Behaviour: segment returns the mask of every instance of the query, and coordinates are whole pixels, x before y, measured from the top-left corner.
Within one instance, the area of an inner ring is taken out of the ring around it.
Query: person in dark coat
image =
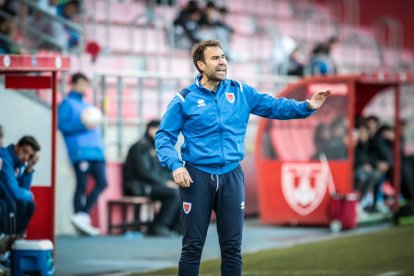
[[[132,145],[128,152],[123,168],[123,182],[124,194],[128,196],[146,196],[156,201],[161,201],[161,208],[155,216],[153,223],[149,226],[148,234],[156,236],[167,236],[173,234],[173,231],[181,232],[180,213],[180,198],[178,186],[173,180],[171,173],[165,168],[161,166],[156,154],[154,141],[155,133],[158,129],[160,124],[160,120],[152,120],[147,125],[145,134],[139,141]]]

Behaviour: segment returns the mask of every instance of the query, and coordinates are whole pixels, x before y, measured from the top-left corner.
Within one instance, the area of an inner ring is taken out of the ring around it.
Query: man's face
[[[227,62],[224,54],[220,47],[207,47],[204,52],[204,61],[198,61],[198,67],[202,70],[204,75],[211,81],[218,81],[225,80],[227,71]]]
[[[155,139],[155,135],[159,128],[160,127],[151,127],[148,129],[148,133],[151,138]]]
[[[26,163],[35,156],[36,152],[30,145],[25,145],[21,146],[17,145],[15,147],[15,152],[20,164],[24,164]]]
[[[86,93],[89,86],[89,82],[83,79],[79,79],[76,83],[72,84],[72,89],[78,92],[82,93]]]

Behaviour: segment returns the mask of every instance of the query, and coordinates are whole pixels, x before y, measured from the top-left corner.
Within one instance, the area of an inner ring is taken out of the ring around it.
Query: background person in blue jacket
[[[16,222],[15,229],[16,233],[9,233],[10,225],[7,225],[4,230],[10,234],[16,234],[18,238],[24,237],[25,232],[35,209],[34,197],[30,189],[35,166],[39,159],[39,152],[41,148],[36,139],[31,136],[23,136],[16,145],[10,144],[8,147],[0,148],[0,157],[1,161],[0,174],[0,200],[6,202],[8,211],[15,214]]]
[[[301,102],[292,99],[276,98],[266,94],[261,94],[253,88],[240,82],[226,79],[227,65],[226,58],[218,41],[204,41],[194,46],[192,53],[194,63],[200,74],[191,85],[177,93],[169,105],[155,138],[157,154],[162,165],[167,167],[173,174],[174,180],[180,187],[183,215],[183,231],[182,250],[179,265],[179,275],[186,276],[198,275],[201,255],[204,244],[212,210],[216,212],[218,233],[222,259],[221,274],[229,276],[241,275],[242,268],[241,247],[245,201],[244,192],[244,178],[240,163],[244,156],[244,139],[249,116],[253,114],[272,119],[283,119],[306,118],[322,105],[330,91],[321,91],[313,95],[312,99]],[[174,147],[180,131],[184,137],[180,158]]]
[[[100,119],[94,119],[97,109],[85,101],[84,97],[89,85],[89,80],[83,73],[77,73],[71,76],[71,90],[67,96],[60,104],[58,110],[58,126],[64,137],[69,157],[73,165],[76,176],[76,188],[74,196],[74,210],[75,214],[72,218],[72,222],[78,230],[86,234],[94,236],[100,234],[99,230],[91,225],[89,213],[100,195],[107,185],[105,166],[105,160],[101,132],[99,127]],[[87,176],[90,174],[95,181],[95,185],[92,191],[86,196]]]

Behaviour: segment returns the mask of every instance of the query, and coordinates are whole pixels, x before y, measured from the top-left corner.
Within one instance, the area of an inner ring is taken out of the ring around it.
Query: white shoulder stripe
[[[243,92],[243,88],[242,84],[238,81],[237,80],[235,81],[239,84],[241,92]]]
[[[185,100],[183,96],[179,93],[176,93],[177,96],[184,102],[185,102]]]

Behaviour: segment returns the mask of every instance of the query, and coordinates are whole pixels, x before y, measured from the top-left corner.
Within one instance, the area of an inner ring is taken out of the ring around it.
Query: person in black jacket
[[[356,129],[358,134],[357,140],[355,143],[354,173],[354,186],[356,190],[360,192],[360,205],[362,208],[369,207],[373,207],[368,205],[370,203],[363,199],[371,193],[373,199],[373,196],[374,189],[378,189],[378,187],[381,183],[382,176],[375,166],[374,161],[371,156],[369,150],[369,131],[368,127],[365,123],[360,120],[356,122]],[[368,203],[367,205],[363,203]]]
[[[152,120],[147,124],[146,131],[142,139],[132,145],[128,152],[126,160],[123,167],[123,182],[124,194],[130,196],[147,196],[154,200],[161,202],[161,208],[155,217],[153,223],[149,226],[148,235],[161,236],[167,236],[173,234],[172,230],[181,233],[180,212],[180,198],[178,186],[173,180],[171,173],[165,168],[161,166],[156,154],[154,140],[155,134],[158,129],[160,124],[160,120]]]

